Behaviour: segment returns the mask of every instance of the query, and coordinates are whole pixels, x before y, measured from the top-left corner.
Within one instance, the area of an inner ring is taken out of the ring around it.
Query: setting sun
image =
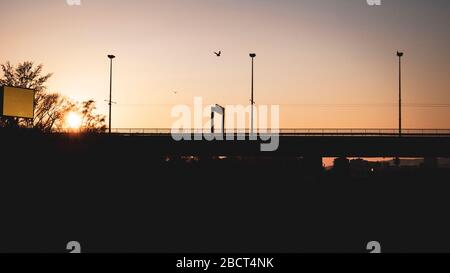
[[[68,127],[73,129],[77,129],[81,127],[82,120],[79,114],[75,113],[76,112],[72,112],[68,114],[66,122],[67,122]]]

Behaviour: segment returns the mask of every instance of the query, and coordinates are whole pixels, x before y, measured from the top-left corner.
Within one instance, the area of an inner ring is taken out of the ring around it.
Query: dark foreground
[[[450,173],[449,169],[423,168],[382,168],[373,172],[354,175],[345,172],[321,171],[312,170],[302,160],[291,157],[261,158],[186,158],[156,155],[137,149],[123,149],[123,140],[112,143],[107,150],[103,145],[71,146],[71,141],[55,142],[42,138],[36,147],[36,140],[31,148],[23,138],[2,137],[0,169],[0,203],[2,209],[0,231],[0,252],[66,252],[67,241],[80,241],[84,252],[233,252],[297,252],[367,252],[366,246],[369,241],[379,241],[384,252],[450,252],[450,220],[448,216],[450,205]]]

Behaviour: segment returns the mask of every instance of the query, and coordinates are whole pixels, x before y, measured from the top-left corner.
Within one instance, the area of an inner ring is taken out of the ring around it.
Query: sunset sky
[[[202,96],[205,103],[234,104],[248,105],[249,101],[251,60],[247,53],[255,52],[255,100],[257,104],[281,104],[281,128],[393,128],[397,127],[398,73],[396,49],[405,51],[404,63],[404,128],[448,128],[450,113],[450,0],[383,0],[381,6],[369,6],[364,0],[81,0],[82,6],[68,6],[65,0],[0,0],[0,63],[10,61],[14,64],[28,60],[44,64],[45,71],[55,73],[48,85],[50,91],[59,92],[79,101],[92,98],[98,102],[98,112],[107,114],[107,100],[109,95],[109,63],[106,54],[116,54],[115,62],[113,100],[117,102],[113,107],[113,128],[169,128],[174,121],[170,114],[171,107],[178,104],[192,104],[195,96]],[[218,59],[212,52],[220,50],[224,53]]]

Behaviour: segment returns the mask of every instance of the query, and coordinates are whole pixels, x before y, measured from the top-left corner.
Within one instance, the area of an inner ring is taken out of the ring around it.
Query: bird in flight
[[[217,51],[219,52],[214,52],[214,54],[218,57],[222,56],[221,55],[221,51]]]

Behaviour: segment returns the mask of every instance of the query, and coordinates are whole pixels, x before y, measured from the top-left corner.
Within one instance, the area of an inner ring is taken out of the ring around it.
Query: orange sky
[[[369,7],[364,0],[279,0],[275,1],[261,0],[166,0],[156,1],[82,0],[82,6],[68,6],[64,0],[0,0],[1,24],[0,62],[10,61],[14,63],[27,60],[45,64],[46,71],[55,73],[49,84],[50,91],[60,92],[77,100],[96,99],[101,113],[107,114],[107,105],[104,101],[109,95],[109,72],[107,54],[116,54],[114,91],[113,127],[170,127],[173,121],[170,115],[171,107],[176,104],[193,104],[193,96],[202,96],[205,103],[236,104],[248,104],[250,92],[250,63],[249,52],[256,52],[255,67],[255,100],[257,104],[281,104],[281,127],[346,128],[395,128],[397,124],[397,62],[395,50],[405,50],[404,67],[404,128],[448,128],[450,112],[450,38],[448,34],[450,1],[442,0],[421,1],[417,0],[384,1],[380,7]],[[212,51],[223,50],[222,58],[215,57]],[[412,107],[415,102],[429,107]],[[427,104],[444,104],[439,107],[431,107]]]

